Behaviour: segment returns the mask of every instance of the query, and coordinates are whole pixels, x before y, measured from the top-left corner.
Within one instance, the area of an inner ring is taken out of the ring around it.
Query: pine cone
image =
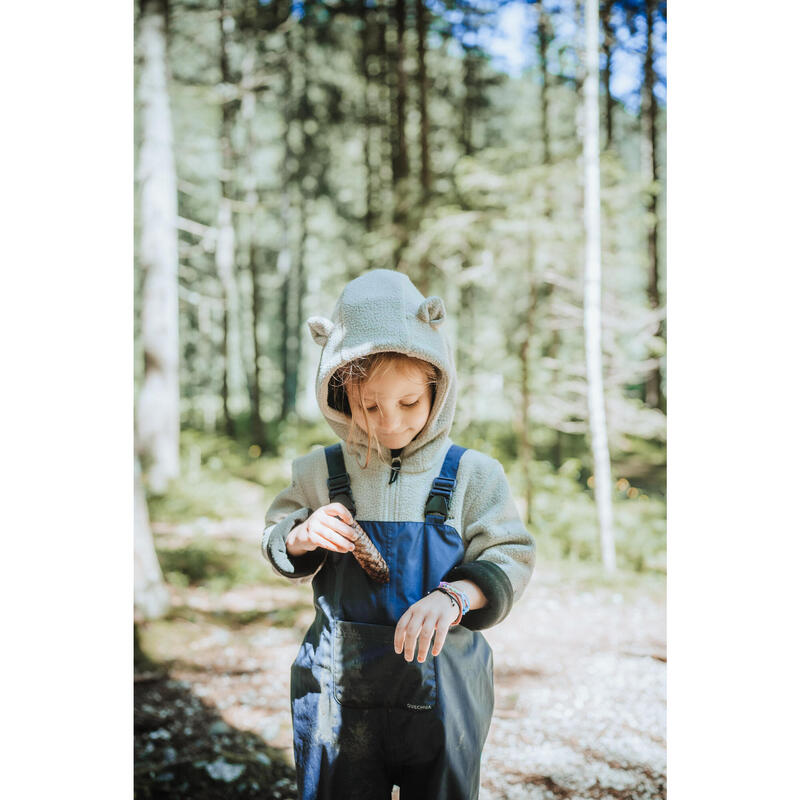
[[[389,572],[387,564],[373,542],[359,524],[355,520],[352,526],[357,535],[354,541],[355,548],[353,554],[361,566],[370,578],[379,583],[389,583]]]

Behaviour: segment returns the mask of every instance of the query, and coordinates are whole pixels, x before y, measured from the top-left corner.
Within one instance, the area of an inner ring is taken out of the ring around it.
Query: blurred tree
[[[657,210],[657,200],[660,189],[658,155],[658,128],[657,124],[658,106],[654,91],[655,84],[654,57],[654,28],[656,16],[658,12],[657,0],[645,0],[646,38],[642,100],[642,112],[645,160],[648,164],[651,185],[648,191],[648,248],[649,268],[648,297],[652,309],[659,309],[662,305],[659,287],[659,274],[660,264],[658,243],[659,225]],[[658,359],[647,375],[645,397],[647,404],[654,408],[665,409],[662,393],[662,379],[660,363]],[[664,332],[662,320],[656,336],[663,339]]]
[[[142,480],[139,459],[135,457],[134,462],[134,612],[143,619],[153,619],[163,616],[169,608],[170,600],[155,550],[149,519],[148,509]]]
[[[295,55],[294,30],[297,26],[292,26],[285,33],[285,53],[283,61],[283,94],[281,106],[283,119],[283,156],[281,162],[281,241],[277,266],[281,282],[280,289],[280,312],[281,334],[280,338],[281,394],[280,419],[286,420],[296,401],[299,340],[297,333],[298,322],[295,314],[296,260],[291,241],[292,221],[292,197],[293,183],[302,162],[302,152],[295,153],[293,141],[294,121],[297,116],[293,75],[301,76],[302,54]]]
[[[614,34],[611,23],[611,11],[613,4],[613,0],[601,0],[600,10],[603,34],[602,47],[604,58],[604,64],[602,72],[605,95],[605,119],[606,125],[605,150],[613,147],[613,114],[614,100],[611,90],[612,66],[612,54],[614,42]]]
[[[429,134],[428,106],[427,99],[428,83],[426,57],[428,26],[428,12],[424,0],[415,0],[415,16],[417,40],[417,79],[419,98],[419,112],[420,116],[419,131],[420,153],[420,181],[422,192],[422,204],[426,205],[431,197],[431,178],[430,155],[428,138]]]
[[[139,155],[140,207],[140,236],[139,259],[144,276],[141,309],[141,334],[145,364],[144,378],[138,400],[137,419],[139,449],[147,469],[149,487],[155,493],[165,493],[170,480],[179,474],[179,375],[177,195],[168,81],[165,4],[157,0],[142,0],[139,33],[142,61],[139,89],[142,125],[142,137]]]
[[[360,27],[361,38],[360,49],[363,84],[363,111],[362,120],[364,141],[363,152],[365,171],[365,208],[363,220],[365,233],[369,233],[374,228],[376,213],[375,206],[376,200],[375,181],[377,176],[372,163],[372,138],[373,129],[378,121],[373,110],[373,83],[371,71],[373,50],[372,39],[377,33],[374,23],[374,13],[368,13],[367,0],[360,0]]]
[[[249,39],[247,53],[243,59],[243,83],[245,88],[241,109],[242,123],[245,129],[246,151],[246,200],[248,211],[248,255],[251,296],[251,317],[250,334],[252,338],[252,375],[249,380],[250,410],[250,427],[251,441],[263,450],[268,447],[261,407],[261,367],[262,349],[259,335],[263,309],[263,300],[261,290],[261,252],[257,237],[258,209],[260,203],[255,156],[256,151],[255,118],[257,94],[263,87],[257,88],[255,71],[256,43]]]
[[[237,368],[241,352],[238,333],[239,313],[239,299],[236,276],[236,239],[233,217],[232,203],[234,191],[233,179],[234,171],[233,130],[234,122],[241,100],[232,71],[228,51],[228,36],[236,27],[235,17],[226,7],[226,0],[219,0],[219,41],[221,113],[219,142],[221,151],[220,194],[216,230],[215,262],[222,289],[223,303],[222,330],[222,387],[221,392],[225,431],[228,436],[235,436],[235,429],[230,404],[232,377],[239,374]]]
[[[540,100],[541,106],[540,119],[541,131],[540,135],[543,148],[543,161],[547,164],[551,159],[550,152],[548,118],[548,50],[553,37],[549,15],[543,3],[539,2],[539,14],[537,26],[537,38],[541,83]]]
[[[613,511],[611,501],[611,474],[606,421],[602,355],[602,330],[601,285],[602,278],[600,200],[599,135],[598,89],[599,85],[598,54],[599,45],[597,0],[585,0],[584,15],[586,71],[583,86],[585,107],[584,120],[584,216],[586,235],[584,327],[585,331],[589,411],[591,427],[591,447],[594,464],[594,496],[597,505],[602,559],[607,572],[616,571],[616,556]]]
[[[390,101],[393,111],[391,118],[392,169],[393,203],[393,224],[396,243],[393,261],[395,269],[400,266],[401,253],[408,240],[408,214],[410,197],[409,186],[409,164],[406,134],[406,115],[407,83],[405,63],[406,41],[406,0],[394,0],[393,6],[394,18],[394,42]]]

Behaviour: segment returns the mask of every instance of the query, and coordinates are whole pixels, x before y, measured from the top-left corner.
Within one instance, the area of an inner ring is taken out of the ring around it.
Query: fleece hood
[[[333,393],[329,388],[329,381],[337,369],[349,361],[379,352],[394,351],[430,362],[438,368],[441,376],[429,418],[424,428],[402,451],[403,471],[420,472],[430,468],[448,440],[455,412],[457,390],[456,371],[451,347],[441,327],[446,315],[443,299],[435,296],[425,298],[405,274],[390,270],[379,269],[367,272],[347,284],[338,299],[330,317],[313,316],[306,320],[314,340],[322,349],[316,380],[317,400],[322,413],[337,436],[346,442],[350,425],[350,416],[332,406]],[[368,435],[357,427],[349,450],[362,466],[366,463]],[[391,459],[390,450],[374,441],[372,451],[381,453],[388,463]]]

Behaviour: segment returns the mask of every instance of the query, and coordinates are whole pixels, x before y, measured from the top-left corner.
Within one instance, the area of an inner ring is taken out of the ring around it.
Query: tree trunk
[[[545,164],[549,164],[551,160],[549,133],[548,86],[547,53],[552,37],[549,16],[545,10],[543,4],[539,4],[539,18],[537,26],[537,37],[540,63],[542,74],[542,84],[540,96],[541,138],[543,145],[543,159]]]
[[[645,167],[649,173],[651,190],[648,196],[647,207],[649,216],[648,247],[649,274],[648,285],[648,298],[652,309],[658,309],[661,305],[659,286],[658,225],[657,206],[659,173],[657,157],[657,103],[654,93],[655,76],[653,62],[653,26],[656,7],[656,0],[646,0],[647,39],[644,68],[644,81],[642,101],[642,115],[644,138]],[[645,402],[653,408],[664,408],[661,386],[662,380],[660,364],[648,372],[645,387]],[[659,325],[657,336],[664,337],[663,320]]]
[[[606,572],[616,571],[615,539],[611,498],[611,476],[604,402],[602,361],[600,185],[599,157],[598,66],[598,0],[586,0],[584,13],[586,65],[586,72],[583,89],[585,102],[583,148],[585,180],[584,215],[586,242],[584,308],[584,317],[591,443],[594,465],[594,494],[598,510],[602,559]]]
[[[290,303],[292,266],[291,237],[291,186],[295,170],[290,170],[290,164],[295,160],[291,140],[292,123],[294,118],[294,94],[293,83],[294,63],[293,32],[290,28],[285,35],[286,39],[283,82],[284,154],[281,169],[281,245],[277,261],[277,271],[281,278],[279,312],[281,327],[280,358],[282,376],[281,385],[281,401],[280,420],[286,420],[290,406],[290,352],[291,308]]]
[[[222,156],[221,195],[217,221],[217,237],[215,253],[215,264],[222,288],[223,300],[223,376],[221,392],[222,396],[225,434],[232,437],[236,435],[231,406],[232,389],[238,385],[238,361],[240,354],[238,331],[238,293],[235,276],[235,259],[236,241],[231,205],[233,165],[232,131],[236,108],[236,101],[224,101],[222,105],[220,144]],[[230,18],[225,8],[225,0],[220,0],[219,7],[220,59],[221,81],[226,87],[232,84],[227,48],[226,19]]]
[[[141,213],[141,267],[144,275],[141,312],[141,334],[145,364],[144,380],[138,400],[137,427],[140,452],[145,461],[150,489],[156,494],[164,493],[170,480],[179,474],[179,441],[180,419],[177,200],[176,175],[169,99],[165,12],[161,2],[143,2],[139,40],[143,57],[140,86],[143,139],[140,154]]]
[[[601,0],[601,18],[603,29],[603,51],[605,58],[605,65],[603,69],[603,79],[605,90],[605,99],[606,111],[605,118],[606,126],[605,149],[613,147],[613,98],[610,87],[612,74],[612,66],[611,61],[612,57],[613,35],[610,17],[612,0]]]
[[[471,49],[466,49],[463,58],[463,80],[465,91],[464,102],[462,107],[461,130],[461,143],[465,155],[470,157],[473,153],[472,128],[472,119],[474,100],[474,61]]]
[[[393,92],[387,38],[387,31],[389,19],[389,12],[386,4],[387,0],[376,0],[377,40],[377,54],[379,67],[378,82],[378,114],[380,130],[377,177],[379,213],[382,223],[386,218],[385,212],[390,206],[387,195],[393,196],[393,189],[384,178],[383,164],[393,164],[395,160],[395,142],[393,118]]]
[[[256,233],[257,223],[258,194],[254,156],[256,146],[254,132],[254,123],[256,96],[254,92],[246,92],[243,98],[242,115],[247,131],[248,154],[247,201],[249,209],[249,260],[252,304],[251,309],[252,325],[251,330],[253,354],[253,374],[250,383],[250,416],[251,440],[263,450],[267,444],[261,410],[260,367],[261,350],[258,332],[259,332],[261,313],[260,271]],[[254,55],[250,52],[243,63],[247,74],[251,76],[254,71]]]
[[[142,619],[153,619],[163,616],[169,608],[170,602],[168,593],[157,557],[150,527],[148,509],[141,474],[139,459],[135,456],[134,461],[134,609],[136,616]]]
[[[363,113],[364,161],[366,173],[365,184],[365,203],[364,230],[369,233],[373,228],[374,220],[373,173],[371,158],[371,150],[372,128],[373,123],[371,95],[372,83],[369,67],[370,48],[369,44],[370,24],[372,17],[368,12],[366,0],[361,0],[359,7],[362,27],[361,34],[361,66],[364,83]]]
[[[405,70],[404,65],[405,51],[406,7],[405,0],[395,0],[394,8],[395,14],[396,37],[395,60],[396,111],[395,118],[395,132],[397,147],[396,158],[393,168],[395,186],[409,175],[409,169],[406,136],[405,132],[407,91]]]
[[[428,24],[427,9],[424,0],[415,0],[416,4],[417,60],[417,76],[419,91],[420,125],[420,155],[421,161],[420,176],[423,205],[428,203],[431,195],[431,176],[429,146],[428,138],[429,128],[427,96],[426,41]]]
[[[531,403],[530,386],[530,344],[533,340],[534,332],[534,320],[537,301],[537,293],[533,270],[534,251],[533,236],[529,233],[528,301],[525,316],[525,335],[520,350],[521,374],[522,387],[521,398],[522,411],[520,445],[520,461],[523,466],[524,479],[525,521],[529,526],[532,522],[533,486],[533,476],[531,468],[534,456],[530,433],[530,407]]]
[[[405,0],[395,0],[394,9],[396,37],[394,67],[395,104],[394,125],[395,156],[393,160],[393,222],[396,244],[393,257],[393,265],[396,270],[400,267],[402,252],[408,240],[408,202],[407,180],[409,173],[409,166],[405,128],[407,91],[404,62],[405,54],[406,6]]]

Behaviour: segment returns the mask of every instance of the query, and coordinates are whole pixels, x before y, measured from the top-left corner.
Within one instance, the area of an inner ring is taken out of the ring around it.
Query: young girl
[[[347,284],[330,318],[312,317],[308,322],[313,338],[323,348],[316,380],[319,408],[342,443],[313,450],[292,463],[292,485],[278,495],[267,512],[261,550],[279,574],[295,580],[313,580],[315,616],[291,670],[291,700],[299,798],[385,800],[396,784],[406,800],[478,798],[480,758],[493,710],[492,652],[479,630],[501,622],[528,583],[535,563],[535,541],[520,521],[502,465],[489,456],[457,446],[449,439],[456,403],[456,376],[451,348],[439,328],[446,314],[440,297],[424,298],[403,273],[374,269]],[[363,533],[375,544],[365,561]]]

